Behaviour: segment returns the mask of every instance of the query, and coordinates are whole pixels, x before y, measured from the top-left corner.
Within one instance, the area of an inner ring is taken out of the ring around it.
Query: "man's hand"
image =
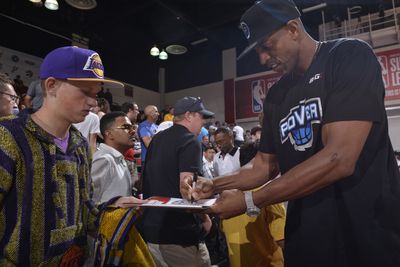
[[[192,188],[193,176],[191,175],[186,175],[180,179],[180,190],[182,197],[188,200],[193,200],[191,199],[197,200],[211,197],[214,193],[214,185],[212,180],[202,177],[198,177],[197,183],[195,188]]]
[[[211,206],[211,208],[206,210],[206,213],[210,213],[218,215],[221,219],[228,219],[239,215],[245,213],[246,209],[246,206],[243,192],[238,190],[228,190],[222,192],[220,196],[217,200],[215,204]]]
[[[147,200],[144,200],[140,199],[130,196],[128,197],[121,197],[113,203],[113,205],[118,207],[125,208],[129,208],[138,206],[138,204],[142,204],[147,202]]]

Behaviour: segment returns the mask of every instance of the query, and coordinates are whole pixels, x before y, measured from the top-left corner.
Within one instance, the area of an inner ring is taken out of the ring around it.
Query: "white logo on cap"
[[[250,38],[250,30],[248,26],[245,22],[241,22],[240,24],[240,28],[241,28],[247,40],[248,39]]]

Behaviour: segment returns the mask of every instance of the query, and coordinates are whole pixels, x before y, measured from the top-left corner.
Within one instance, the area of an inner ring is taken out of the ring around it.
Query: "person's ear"
[[[43,83],[45,88],[41,89],[46,91],[46,95],[52,96],[56,96],[56,94],[57,90],[60,85],[60,81],[57,80],[53,77],[49,77]]]
[[[105,138],[113,140],[111,139],[113,139],[113,135],[111,129],[108,129],[106,130],[104,136],[105,134],[104,138],[105,140]]]
[[[193,115],[191,112],[187,111],[185,114],[185,119],[186,119],[190,122],[191,122]]]
[[[289,20],[286,25],[286,27],[290,37],[294,40],[296,40],[299,36],[300,27],[302,27],[302,26],[298,20],[296,19],[292,20]]]

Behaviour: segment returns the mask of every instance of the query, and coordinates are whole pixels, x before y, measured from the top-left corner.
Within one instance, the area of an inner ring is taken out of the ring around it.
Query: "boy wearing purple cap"
[[[245,212],[249,215],[257,215],[260,208],[276,203],[289,200],[285,233],[285,265],[289,267],[298,266],[316,267],[369,266],[400,266],[400,176],[388,134],[388,125],[384,102],[385,91],[380,65],[370,46],[361,40],[347,38],[318,42],[308,35],[300,19],[300,14],[292,0],[262,0],[257,2],[242,16],[241,27],[250,45],[242,55],[255,48],[261,63],[275,71],[283,74],[282,78],[271,87],[264,102],[264,115],[259,151],[254,159],[252,168],[243,169],[232,175],[199,181],[194,193],[190,185],[191,177],[187,177],[187,183],[181,183],[181,193],[187,197],[204,198],[227,189],[247,190],[266,184],[259,191],[224,191],[210,211],[224,218],[228,218]],[[274,179],[279,172],[283,175]]]
[[[91,201],[90,161],[88,145],[80,133],[70,124],[82,122],[90,109],[96,105],[96,95],[103,83],[115,86],[123,86],[120,82],[104,79],[104,70],[99,55],[94,51],[73,47],[63,47],[54,50],[47,55],[42,64],[40,71],[44,100],[42,107],[36,113],[22,112],[16,119],[0,122],[0,265],[13,266],[57,266],[61,264],[79,265],[83,258],[87,232],[94,229],[94,221],[99,212],[107,203],[98,206]],[[126,206],[138,200],[128,197],[110,199],[117,206]]]

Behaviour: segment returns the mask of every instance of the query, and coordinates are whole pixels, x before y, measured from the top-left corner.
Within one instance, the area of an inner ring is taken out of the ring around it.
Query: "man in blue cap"
[[[87,232],[95,229],[93,223],[102,208],[108,204],[99,205],[91,201],[91,189],[90,172],[91,160],[87,141],[82,136],[71,124],[82,122],[92,107],[97,106],[96,95],[103,83],[112,86],[123,87],[122,83],[104,78],[104,69],[99,55],[94,51],[71,46],[55,49],[46,56],[40,68],[44,100],[42,107],[36,113],[21,112],[17,118],[0,122],[0,266],[79,266],[83,262]],[[128,206],[137,200],[132,197],[118,197],[108,201],[118,206]]]
[[[388,135],[388,126],[384,103],[385,90],[381,74],[381,68],[373,51],[367,43],[354,39],[342,39],[323,42],[317,42],[306,33],[300,19],[300,14],[292,0],[264,0],[256,2],[242,17],[240,25],[250,45],[241,56],[253,49],[259,54],[260,63],[284,75],[269,91],[264,103],[264,118],[259,151],[254,160],[252,168],[242,169],[236,174],[211,180],[202,180],[197,183],[197,188],[192,189],[190,175],[181,186],[181,193],[187,197],[202,198],[221,192],[221,197],[210,211],[226,218],[245,213],[255,216],[259,213],[259,208],[284,201],[289,201],[285,236],[285,265],[289,267],[296,266],[400,266],[400,195],[400,177]],[[248,190],[267,183],[257,192],[245,191],[221,191],[228,189]],[[281,177],[274,179],[280,171]]]

